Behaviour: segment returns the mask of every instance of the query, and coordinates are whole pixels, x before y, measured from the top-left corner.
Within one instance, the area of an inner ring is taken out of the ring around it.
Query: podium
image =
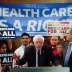
[[[29,67],[27,68],[15,68],[10,70],[9,72],[70,72],[70,69],[67,67]]]

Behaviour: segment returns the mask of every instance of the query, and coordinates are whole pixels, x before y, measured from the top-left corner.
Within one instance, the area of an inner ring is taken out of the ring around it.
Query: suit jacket
[[[65,42],[64,45],[64,50],[63,57],[65,60],[65,58],[67,51],[69,42]],[[71,52],[68,62],[68,67],[72,67],[72,52]]]
[[[36,65],[36,48],[33,46],[29,46],[31,47],[27,47],[25,53],[24,57],[19,61],[19,63],[20,65],[25,63],[28,62],[28,66],[31,67],[37,66]],[[38,54],[38,66],[50,66],[50,62],[52,59],[51,52],[51,48],[50,48],[43,46],[41,50],[41,54],[42,55]]]

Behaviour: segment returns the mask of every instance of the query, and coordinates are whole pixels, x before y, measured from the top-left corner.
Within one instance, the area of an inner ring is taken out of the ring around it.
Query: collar
[[[26,46],[22,44],[23,47],[29,47],[29,44],[27,45]]]

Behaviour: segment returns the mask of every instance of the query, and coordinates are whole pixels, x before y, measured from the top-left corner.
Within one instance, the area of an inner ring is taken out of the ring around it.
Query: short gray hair
[[[34,41],[35,43],[36,39],[41,39],[44,43],[44,37],[41,35],[35,35],[33,38],[33,43]]]

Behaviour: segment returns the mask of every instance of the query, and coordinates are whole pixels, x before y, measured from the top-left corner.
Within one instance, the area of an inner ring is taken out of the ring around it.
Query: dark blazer
[[[26,48],[25,55],[24,56],[19,62],[20,65],[25,63],[28,62],[28,66],[31,67],[37,66],[36,65],[36,48],[33,46],[28,46],[30,47]],[[38,54],[38,66],[50,66],[50,62],[52,59],[51,52],[51,48],[50,48],[43,46],[41,50],[41,54],[42,55]]]

